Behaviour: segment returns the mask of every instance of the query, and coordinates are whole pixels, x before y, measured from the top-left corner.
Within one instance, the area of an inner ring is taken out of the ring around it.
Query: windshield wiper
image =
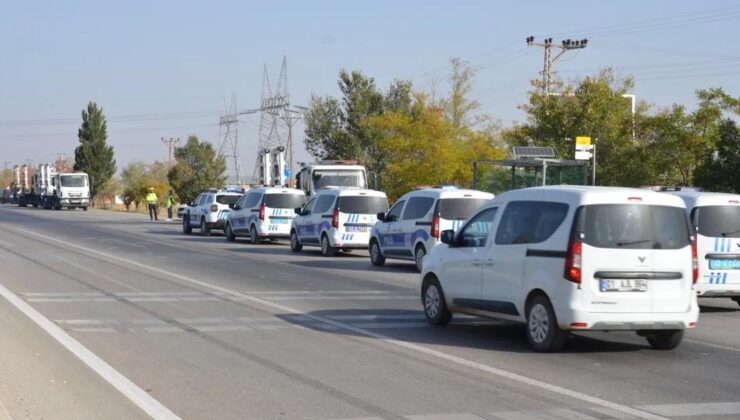
[[[616,246],[625,246],[638,244],[647,242],[651,242],[651,240],[645,239],[646,240],[629,241],[621,242],[617,242]]]
[[[728,235],[737,234],[735,233],[740,233],[740,229],[736,230],[728,232],[724,232],[723,231],[722,236],[725,237]]]

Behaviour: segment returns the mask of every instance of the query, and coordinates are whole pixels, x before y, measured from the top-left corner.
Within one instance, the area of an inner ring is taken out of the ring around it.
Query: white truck
[[[356,161],[338,160],[322,161],[312,164],[303,164],[296,176],[296,188],[303,190],[308,197],[318,191],[330,187],[352,187],[362,189],[368,188],[367,175],[365,167],[361,165],[358,165]]]

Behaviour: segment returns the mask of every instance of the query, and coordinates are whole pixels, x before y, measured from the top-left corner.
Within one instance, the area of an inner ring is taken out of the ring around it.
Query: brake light
[[[259,219],[263,221],[265,220],[265,207],[266,207],[264,203],[260,206],[259,215]]]
[[[439,238],[440,234],[440,219],[439,215],[435,215],[432,222],[431,232],[431,236],[435,238]]]
[[[642,197],[630,197],[629,196],[628,201],[633,202],[641,202],[643,201]]]
[[[565,262],[565,271],[564,276],[567,280],[577,284],[581,284],[582,252],[582,242],[578,240],[571,240]]]
[[[218,210],[218,206],[214,204],[210,207],[211,212],[217,212]]]
[[[693,276],[692,280],[693,284],[697,283],[699,275],[699,271],[698,256],[697,245],[698,239],[696,235],[692,235],[692,243],[691,247],[692,253],[692,272]]]
[[[333,213],[332,220],[332,227],[335,228],[339,228],[339,210],[335,208]]]

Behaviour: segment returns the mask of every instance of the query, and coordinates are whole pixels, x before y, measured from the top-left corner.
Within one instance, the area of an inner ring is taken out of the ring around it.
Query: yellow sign
[[[589,136],[577,136],[576,139],[576,145],[591,145],[591,137]]]

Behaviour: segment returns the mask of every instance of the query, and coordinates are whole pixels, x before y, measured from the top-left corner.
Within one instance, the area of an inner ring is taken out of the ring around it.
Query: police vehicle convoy
[[[698,277],[697,290],[699,297],[715,298],[720,297],[731,298],[740,305],[740,195],[718,193],[678,191],[669,193],[680,197],[685,203],[696,237],[696,241],[698,261]]]
[[[453,186],[419,189],[408,193],[398,199],[388,213],[379,213],[377,217],[379,221],[371,231],[369,247],[370,258],[373,265],[382,266],[387,258],[394,258],[415,261],[417,270],[421,271],[423,258],[430,249],[439,242],[439,232],[450,229],[456,231],[475,210],[493,198],[493,194],[474,190],[460,189]]]
[[[251,189],[238,200],[234,206],[232,211],[227,214],[225,232],[227,241],[233,241],[240,236],[248,236],[252,244],[256,244],[263,240],[268,239],[273,240],[281,238],[289,238],[292,219],[296,216],[295,209],[302,207],[306,202],[305,193],[298,189],[274,187],[260,187]]]
[[[235,204],[242,197],[242,192],[213,189],[202,193],[184,210],[183,219],[183,233],[190,234],[193,229],[199,229],[201,236],[209,236],[212,229],[224,229],[226,225],[227,216]]]
[[[388,208],[387,198],[385,193],[378,191],[356,188],[345,188],[326,188],[314,193],[304,207],[295,209],[296,215],[292,222],[290,234],[290,243],[292,251],[300,252],[304,246],[320,246],[323,256],[334,256],[339,250],[362,249],[367,249],[370,237],[370,231],[377,221],[377,214],[386,212]]]
[[[424,260],[420,289],[423,309],[429,322],[435,325],[448,324],[454,312],[499,318],[524,323],[530,345],[537,351],[556,351],[562,347],[572,330],[632,330],[645,337],[654,349],[672,349],[679,345],[686,329],[694,327],[698,321],[696,254],[684,203],[679,197],[654,192],[624,188],[562,186],[530,188],[506,192],[496,197],[470,217],[458,232],[447,230],[441,233],[442,243],[431,250]]]

